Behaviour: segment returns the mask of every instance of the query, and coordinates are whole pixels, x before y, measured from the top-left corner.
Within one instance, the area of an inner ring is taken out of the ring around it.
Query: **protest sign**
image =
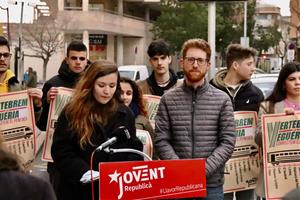
[[[158,108],[161,96],[160,98],[160,96],[150,95],[143,95],[143,98],[147,104],[148,117],[153,128],[155,128],[155,118]]]
[[[71,99],[73,90],[68,88],[60,87],[58,89],[58,93],[54,99],[50,103],[50,105],[48,117],[46,132],[46,138],[43,150],[43,155],[42,160],[50,162],[53,162],[51,155],[51,148],[53,140],[53,136],[56,125],[57,120],[60,113],[64,107],[69,101]]]
[[[136,135],[140,140],[143,144],[143,152],[147,154],[151,159],[153,155],[153,143],[150,135],[148,131],[144,130],[137,129],[136,131]],[[145,159],[146,161],[146,158]]]
[[[260,161],[258,151],[258,147],[255,142],[255,133],[257,125],[257,116],[256,112],[252,111],[240,111],[234,113],[235,122],[236,128],[236,143],[234,151],[230,160],[226,163],[225,168],[225,174],[224,193],[246,190],[255,188],[257,181],[260,169]]]
[[[290,191],[295,188],[299,188],[300,180],[300,114],[290,115],[286,115],[284,113],[280,114],[267,114],[262,116],[263,151],[263,160],[266,197],[268,199],[281,199],[284,195]]]
[[[27,167],[34,161],[36,148],[36,134],[35,121],[33,109],[33,103],[26,90],[23,91],[0,94],[0,132],[5,141],[4,143],[10,152],[18,155],[23,163],[24,167]]]

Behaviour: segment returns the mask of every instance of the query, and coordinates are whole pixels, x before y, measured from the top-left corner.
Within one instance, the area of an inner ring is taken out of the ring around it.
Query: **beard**
[[[205,73],[200,72],[202,71],[196,70],[189,70],[189,71],[184,69],[183,71],[185,75],[188,82],[195,83],[200,81],[205,77]]]

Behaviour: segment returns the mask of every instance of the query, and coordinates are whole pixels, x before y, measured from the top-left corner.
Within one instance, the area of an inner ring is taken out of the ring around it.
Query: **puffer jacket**
[[[207,187],[215,187],[224,184],[224,166],[227,160],[230,158],[235,146],[235,128],[232,104],[228,95],[212,86],[205,80],[204,84],[196,89],[189,87],[185,83],[162,96],[159,106],[155,121],[156,121],[155,132],[156,132],[155,143],[155,147],[160,158],[164,160],[177,159],[202,158],[206,159],[206,169]]]
[[[223,69],[225,70],[220,70],[210,82],[212,85],[221,90],[227,93],[230,97],[232,101],[233,105],[234,111],[254,111],[258,112],[260,103],[264,100],[264,96],[261,90],[257,87],[249,80],[243,82],[236,91],[233,91],[233,89],[229,87],[224,83],[224,79],[227,73],[227,69]]]

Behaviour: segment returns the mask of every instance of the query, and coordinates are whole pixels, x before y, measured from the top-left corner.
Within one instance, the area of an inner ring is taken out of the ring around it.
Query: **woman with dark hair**
[[[274,88],[271,94],[266,100],[271,102],[275,104],[276,103],[283,100],[288,101],[296,101],[296,103],[300,103],[298,101],[300,97],[299,96],[299,92],[297,87],[295,88],[288,87],[293,85],[294,84],[298,85],[297,81],[300,81],[296,78],[298,78],[297,74],[300,72],[300,63],[296,62],[291,62],[284,65],[279,74],[279,76]]]
[[[55,200],[56,198],[53,190],[50,183],[38,178],[25,173],[22,165],[20,161],[16,155],[11,153],[6,150],[3,144],[3,139],[0,134],[0,199],[11,200]]]
[[[143,95],[142,91],[138,85],[133,81],[132,80],[125,77],[121,77],[120,79],[121,89],[121,96],[123,100],[125,105],[129,107],[131,109],[135,116],[135,123],[136,129],[145,130],[149,133],[152,140],[153,142],[154,140],[154,131],[152,126],[148,118],[147,117],[147,112],[145,104],[143,99]],[[152,159],[156,159],[158,158],[153,148],[153,154]]]
[[[60,174],[60,180],[57,193],[58,199],[67,200],[84,200],[91,199],[91,185],[87,179],[90,179],[91,174],[96,178],[99,176],[98,167],[99,162],[129,161],[132,160],[143,160],[143,157],[129,153],[109,154],[103,151],[96,153],[93,160],[92,173],[90,170],[90,158],[94,150],[104,142],[113,137],[116,131],[119,127],[123,126],[127,128],[131,136],[129,140],[115,143],[110,147],[115,148],[131,148],[139,150],[143,150],[143,144],[136,138],[135,119],[129,108],[123,104],[121,97],[121,90],[118,70],[116,65],[107,61],[96,61],[87,69],[77,84],[72,98],[59,116],[53,138],[53,143],[51,151],[54,163],[57,167]],[[99,199],[98,188],[99,181],[95,181],[95,199]]]
[[[258,116],[259,116],[257,132],[256,137],[255,135],[255,140],[259,147],[262,147],[262,142],[261,119],[262,114],[269,114],[280,113],[293,114],[297,111],[300,111],[300,63],[296,62],[285,63],[279,74],[278,79],[273,90],[271,94],[265,101],[261,103]],[[259,176],[257,185],[255,190],[257,195],[261,197],[265,198],[264,184],[263,171],[263,167],[261,170],[261,175]]]
[[[151,136],[152,140],[154,136],[154,131],[148,118],[147,117],[147,112],[145,104],[143,98],[143,94],[141,90],[137,84],[133,81],[130,79],[123,77],[122,76],[120,80],[121,88],[121,96],[123,100],[125,105],[131,108],[135,116],[135,125],[137,129],[145,130],[148,131]]]

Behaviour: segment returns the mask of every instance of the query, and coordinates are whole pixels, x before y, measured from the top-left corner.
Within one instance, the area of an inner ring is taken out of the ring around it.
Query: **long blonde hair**
[[[90,139],[93,132],[95,123],[99,123],[103,126],[107,125],[108,121],[111,117],[117,110],[120,104],[122,103],[121,96],[120,78],[116,64],[106,61],[97,61],[92,63],[89,67],[84,73],[77,84],[72,98],[65,108],[66,115],[68,122],[69,120],[71,130],[76,132],[78,134],[80,141],[80,147],[83,149],[85,145],[89,144],[93,145]],[[106,104],[100,104],[95,98],[93,94],[94,86],[95,81],[100,77],[108,75],[114,73],[118,74],[117,84],[115,93],[110,101]]]

